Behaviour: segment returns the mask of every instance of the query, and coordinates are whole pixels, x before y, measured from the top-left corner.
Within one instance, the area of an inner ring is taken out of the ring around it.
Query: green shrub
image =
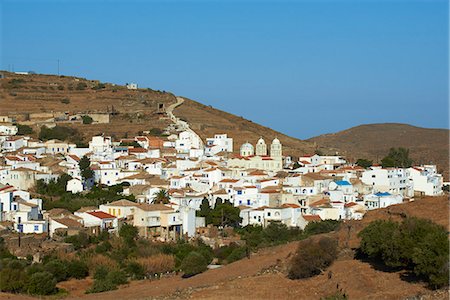
[[[28,278],[27,273],[20,269],[16,269],[4,268],[0,273],[0,291],[4,292],[17,293],[24,291],[26,287],[27,282]]]
[[[44,270],[49,273],[53,275],[53,276],[57,281],[58,282],[66,280],[68,277],[68,265],[59,260],[52,260],[50,261],[44,265]]]
[[[424,280],[433,288],[437,288],[448,286],[449,278],[449,248],[447,231],[443,227],[428,220],[416,218],[405,218],[401,224],[391,221],[378,220],[371,223],[358,234],[361,239],[360,251],[372,259],[380,261],[389,267],[403,268],[412,272]]]
[[[76,90],[85,90],[87,88],[87,84],[83,82],[79,82],[76,86]]]
[[[103,265],[100,265],[96,267],[93,278],[96,280],[101,280],[105,279],[109,272],[109,270],[107,266]]]
[[[320,274],[322,270],[325,270],[337,257],[337,241],[331,238],[323,237],[318,241],[313,241],[307,240],[301,241],[296,253],[291,262],[288,277],[291,279],[298,279],[311,277]]]
[[[311,222],[307,224],[304,230],[304,234],[307,236],[324,233],[326,233],[337,230],[342,222],[335,220],[322,220],[324,221],[316,222]]]
[[[226,259],[227,263],[233,263],[231,262],[237,261],[246,257],[247,253],[247,247],[243,246],[245,247],[238,247],[234,249]]]
[[[185,277],[189,277],[203,272],[203,271],[207,270],[207,266],[208,264],[204,256],[199,253],[194,251],[195,252],[190,252],[183,260],[181,264],[181,270],[183,270],[184,274]]]
[[[97,253],[105,253],[111,250],[112,248],[112,246],[110,242],[108,241],[106,241],[101,243],[96,246],[95,251]]]
[[[109,281],[105,280],[94,280],[92,287],[85,292],[88,293],[98,293],[113,290],[117,289],[117,285],[116,285]]]
[[[84,116],[81,116],[83,124],[92,124],[93,122],[93,121],[92,117],[91,117],[87,115],[82,115]]]
[[[18,125],[16,125],[18,129],[17,135],[28,135],[33,133],[32,127],[31,127],[27,125],[16,124]]]
[[[138,280],[143,279],[145,276],[145,271],[143,266],[137,262],[135,261],[130,261],[126,266],[126,271],[129,276],[133,279]]]
[[[109,281],[116,285],[126,284],[128,282],[126,274],[123,271],[119,270],[111,270],[107,275],[105,279],[108,281]]]
[[[68,262],[67,267],[68,271],[68,275],[73,278],[80,279],[86,278],[89,274],[89,270],[88,265],[84,262],[80,260],[72,260]]]
[[[56,280],[51,273],[47,272],[38,272],[31,275],[27,285],[27,292],[33,295],[49,295],[54,293],[57,291],[56,286]]]

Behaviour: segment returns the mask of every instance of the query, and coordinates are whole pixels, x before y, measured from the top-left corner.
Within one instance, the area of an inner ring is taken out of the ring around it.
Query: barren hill
[[[328,148],[346,155],[348,159],[368,158],[378,162],[386,155],[391,147],[404,147],[410,149],[410,155],[415,163],[433,163],[437,164],[440,171],[448,178],[449,154],[449,130],[445,129],[433,129],[417,127],[405,124],[391,123],[377,124],[362,125],[335,133],[322,135],[306,140],[315,143],[322,148]]]
[[[176,97],[172,93],[149,89],[129,90],[123,86],[75,77],[36,74],[23,75],[6,72],[1,72],[5,78],[0,78],[0,115],[15,116],[20,123],[33,117],[45,119],[49,115],[61,116],[65,114],[106,113],[111,114],[110,123],[85,125],[79,123],[63,122],[65,126],[71,126],[79,129],[86,138],[96,134],[103,133],[119,138],[134,135],[141,131],[157,128],[164,129],[170,122],[163,113],[164,109],[176,102]],[[323,135],[306,140],[299,140],[237,116],[185,98],[185,102],[174,110],[175,115],[187,121],[196,132],[204,139],[218,133],[226,133],[234,138],[234,150],[238,151],[241,144],[248,141],[254,144],[262,136],[268,144],[275,136],[283,143],[284,154],[295,156],[312,153],[318,148],[325,153],[333,153],[337,151],[351,159],[364,158],[379,160],[386,154],[390,147],[406,147],[410,149],[412,158],[418,163],[436,162],[443,173],[448,175],[448,129],[426,129],[403,124],[376,124],[360,126],[336,133]],[[159,109],[162,104],[163,110]]]
[[[234,138],[234,148],[235,152],[239,151],[239,146],[247,141],[255,145],[259,137],[263,137],[269,146],[274,137],[279,139],[283,145],[283,153],[287,155],[297,156],[305,154],[309,154],[315,152],[315,147],[314,143],[301,140],[291,137],[238,116],[222,111],[186,98],[184,104],[175,109],[174,114],[190,124],[192,129],[198,133],[202,138],[211,137],[215,134],[220,133],[225,133]]]
[[[148,89],[129,90],[124,86],[102,83],[98,81],[66,76],[44,75],[39,74],[23,75],[6,72],[2,72],[5,76],[0,82],[0,115],[15,115],[19,121],[29,119],[30,115],[54,113],[58,114],[69,113],[95,113],[116,112],[111,118],[111,124],[93,124],[89,125],[75,124],[65,124],[79,129],[87,136],[103,132],[118,137],[135,134],[139,131],[154,128],[163,128],[170,123],[162,114],[158,114],[158,108],[161,103],[166,108],[170,105],[176,103],[176,97],[171,93]],[[234,115],[213,108],[185,98],[184,103],[173,111],[175,115],[189,122],[192,128],[204,139],[218,133],[227,133],[234,138],[235,143],[234,147],[237,152],[240,145],[246,141],[255,143],[260,136],[264,137],[268,143],[277,136],[284,145],[284,153],[288,155],[297,155],[314,152],[314,144],[284,135],[271,129]]]

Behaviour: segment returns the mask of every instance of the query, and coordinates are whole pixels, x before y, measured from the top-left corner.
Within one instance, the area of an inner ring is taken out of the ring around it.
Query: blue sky
[[[79,76],[113,83],[137,82],[140,86],[170,91],[252,120],[292,136],[303,138],[341,130],[361,124],[389,122],[407,123],[418,126],[448,128],[448,4],[446,0],[410,1],[402,0],[306,1],[19,1],[1,0],[1,70],[14,67],[16,71],[33,70],[40,73],[56,73],[59,58],[61,74]]]

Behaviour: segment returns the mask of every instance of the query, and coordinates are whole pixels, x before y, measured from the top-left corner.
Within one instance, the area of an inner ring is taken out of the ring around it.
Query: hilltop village
[[[264,227],[273,222],[277,222],[302,229],[309,223],[324,220],[340,220],[361,219],[367,211],[377,209],[412,200],[419,195],[436,196],[442,194],[442,176],[438,174],[434,165],[426,165],[407,168],[383,168],[377,165],[365,168],[349,163],[341,156],[327,156],[316,154],[304,155],[296,159],[283,155],[283,145],[275,136],[270,142],[255,136],[256,143],[247,142],[240,146],[238,155],[234,153],[233,138],[223,134],[217,134],[203,141],[197,134],[188,128],[179,132],[156,136],[148,134],[117,140],[107,136],[93,136],[87,147],[78,147],[74,144],[52,139],[44,141],[34,139],[25,135],[16,135],[19,129],[6,117],[2,117],[1,134],[0,138],[2,161],[0,172],[0,228],[25,234],[49,235],[72,235],[84,230],[91,233],[102,231],[116,232],[121,225],[127,223],[138,227],[140,236],[162,241],[199,237],[210,226],[199,212],[206,207],[214,208],[218,202],[226,202],[239,209],[239,226],[258,225]],[[93,188],[121,187],[114,200],[107,200],[97,206],[81,207],[74,212],[50,204],[51,209],[45,209],[45,202],[52,203],[54,197],[40,193],[37,187],[59,182],[63,179],[65,192],[83,196]]]

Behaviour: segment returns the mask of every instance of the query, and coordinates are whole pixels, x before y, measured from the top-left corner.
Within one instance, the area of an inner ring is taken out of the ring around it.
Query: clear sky
[[[7,70],[14,65],[15,72],[33,70],[39,73],[57,73],[57,59],[60,59],[60,74],[78,76],[114,83],[137,82],[139,86],[170,91],[252,120],[292,136],[303,138],[341,130],[361,124],[388,122],[406,123],[426,127],[448,128],[448,12],[448,0],[415,0],[293,1],[39,1],[1,0],[1,69]]]

